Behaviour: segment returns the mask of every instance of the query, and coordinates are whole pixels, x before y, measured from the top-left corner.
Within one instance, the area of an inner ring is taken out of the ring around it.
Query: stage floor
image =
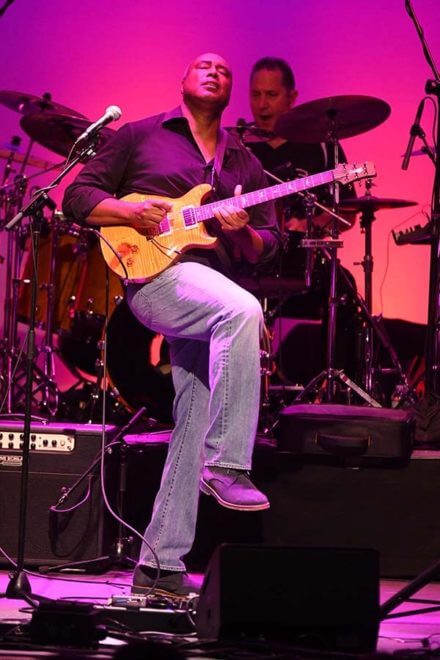
[[[129,595],[131,573],[127,571],[110,571],[104,574],[76,576],[69,575],[45,577],[33,575],[29,576],[33,592],[51,599],[93,603],[97,605],[105,605],[112,596]],[[440,646],[440,612],[435,611],[399,618],[395,617],[381,623],[377,647],[378,653],[391,655],[397,653],[402,657],[406,657],[418,650],[417,657],[431,657],[431,653]],[[31,619],[29,607],[24,601],[2,598],[0,602],[0,625],[4,636],[7,624],[22,624]],[[67,657],[66,655],[54,655],[55,649],[45,647],[35,648],[18,644],[12,649],[4,640],[0,645],[0,657],[32,658],[37,657]],[[119,653],[126,642],[112,637],[108,637],[100,644],[98,652],[70,651],[68,657],[72,658],[81,657],[110,658]],[[406,584],[404,581],[381,580],[381,602],[386,601]],[[211,652],[186,650],[184,655],[171,657],[194,658],[235,658],[235,653],[229,648],[225,655],[214,653],[211,646]],[[417,593],[416,597],[440,601],[440,583],[430,583]],[[155,632],[153,623],[149,632],[149,638],[156,641],[160,639],[166,640],[168,649],[173,635],[163,629],[159,623]],[[309,650],[303,655],[301,651],[292,651],[292,655],[278,655],[276,651],[271,657],[312,658],[325,658],[326,654],[322,651],[315,654]],[[7,571],[0,571],[0,591],[3,592],[9,581]],[[188,643],[196,642],[195,633],[177,636],[181,644],[186,639]],[[422,606],[406,603],[394,611],[394,615],[404,610]],[[242,656],[243,648],[236,657],[259,658],[260,654]],[[375,657],[370,654],[365,656],[348,654],[343,657]],[[201,583],[204,576],[197,575]],[[10,632],[5,638],[11,638]],[[338,653],[331,657],[340,657]],[[181,645],[180,652],[184,651]]]

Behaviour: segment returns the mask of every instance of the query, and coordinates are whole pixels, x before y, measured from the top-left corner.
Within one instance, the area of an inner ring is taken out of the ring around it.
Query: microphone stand
[[[95,150],[97,135],[87,144],[70,160],[66,164],[64,168],[51,184],[39,190],[29,202],[5,225],[5,229],[11,231],[26,216],[30,216],[32,228],[32,245],[34,270],[31,291],[31,302],[26,362],[25,412],[24,421],[19,513],[17,548],[17,561],[14,571],[9,575],[10,579],[5,592],[0,596],[12,599],[21,599],[33,606],[44,598],[32,593],[31,585],[27,575],[24,571],[28,484],[29,476],[30,441],[31,430],[33,366],[35,350],[35,330],[37,290],[38,256],[39,241],[44,208],[54,206],[47,193],[56,187],[63,178],[81,161],[87,160],[95,154]]]
[[[435,144],[435,172],[432,197],[430,271],[428,310],[428,320],[426,346],[426,387],[425,397],[427,405],[439,406],[440,396],[440,311],[439,303],[440,289],[440,139],[440,123],[437,119],[437,132]],[[440,609],[440,603],[435,607],[408,611],[392,615],[389,614],[404,602],[429,603],[424,599],[411,599],[412,596],[431,581],[438,579],[440,572],[440,559],[420,574],[406,586],[385,602],[380,609],[381,619],[403,616]],[[407,11],[417,30],[425,57],[435,77],[426,81],[425,92],[435,97],[437,105],[437,118],[440,108],[440,74],[432,57],[425,39],[423,30],[414,13],[410,0],[406,0],[405,5]]]

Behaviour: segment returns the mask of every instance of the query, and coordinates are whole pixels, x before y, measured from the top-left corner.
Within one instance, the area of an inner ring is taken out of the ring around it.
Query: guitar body
[[[125,201],[138,202],[148,199],[160,199],[168,202],[174,206],[167,216],[166,221],[161,224],[162,233],[152,237],[142,233],[130,226],[126,225],[104,226],[100,228],[101,238],[100,243],[103,256],[110,269],[122,278],[135,282],[146,282],[152,279],[176,261],[184,251],[194,248],[210,248],[214,247],[218,239],[209,235],[203,223],[197,223],[192,226],[186,226],[183,217],[183,210],[187,207],[199,207],[211,188],[210,184],[200,184],[192,189],[182,197],[174,199],[155,195],[133,193],[121,198]],[[118,254],[126,269],[126,273],[118,258],[104,240],[107,240]]]

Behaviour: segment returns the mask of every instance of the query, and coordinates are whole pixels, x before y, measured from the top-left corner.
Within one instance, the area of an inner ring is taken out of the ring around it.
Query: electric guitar
[[[334,169],[229,198],[201,205],[211,189],[210,184],[199,184],[181,197],[173,199],[155,195],[133,193],[121,198],[126,201],[137,202],[155,198],[167,201],[174,206],[159,225],[160,232],[156,234],[140,231],[128,225],[103,226],[100,230],[101,235],[100,242],[103,256],[110,269],[125,280],[142,283],[152,279],[176,261],[182,253],[192,248],[214,248],[218,239],[210,235],[203,222],[212,218],[215,209],[225,204],[232,205],[238,210],[333,182],[347,184],[353,181],[376,176],[374,164],[369,162],[358,164],[340,164]]]

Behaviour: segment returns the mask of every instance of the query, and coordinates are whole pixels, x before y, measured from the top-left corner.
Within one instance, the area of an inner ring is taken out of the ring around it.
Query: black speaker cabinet
[[[196,630],[201,639],[263,638],[290,642],[297,646],[344,651],[373,651],[376,645],[379,623],[379,578],[378,553],[372,549],[258,546],[225,544],[218,547],[211,558],[202,587],[196,617]]]
[[[101,425],[33,424],[31,430],[31,442],[27,504],[27,520],[25,540],[25,565],[52,565],[95,558],[103,554],[112,540],[113,525],[105,511],[101,491],[99,469],[85,478],[59,508],[70,510],[64,513],[54,513],[50,509],[55,506],[66,489],[71,488],[92,463],[101,448]],[[0,424],[0,545],[10,557],[17,558],[17,549],[22,461],[21,444],[24,425],[13,422]],[[111,496],[115,491],[115,467],[106,469],[107,489]],[[113,431],[113,427],[106,427],[106,443]],[[0,554],[0,562],[4,564],[6,559]],[[106,458],[106,465],[112,464]]]

